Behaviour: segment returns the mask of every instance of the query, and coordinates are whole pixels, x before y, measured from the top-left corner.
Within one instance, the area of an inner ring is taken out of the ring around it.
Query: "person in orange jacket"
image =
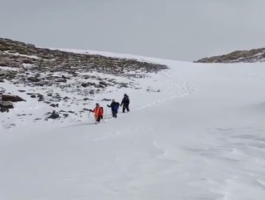
[[[96,108],[95,106],[94,110],[92,110],[90,109],[89,111],[94,113],[94,118],[95,116],[96,123],[98,123],[102,120],[100,119],[103,119],[103,108],[98,105],[100,104],[96,103]]]

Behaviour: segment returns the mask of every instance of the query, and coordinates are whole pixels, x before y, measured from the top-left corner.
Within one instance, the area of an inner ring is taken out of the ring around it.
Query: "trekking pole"
[[[107,106],[105,110],[106,112],[104,112],[102,119],[103,122],[106,123],[104,119],[105,116],[106,118],[107,111]]]

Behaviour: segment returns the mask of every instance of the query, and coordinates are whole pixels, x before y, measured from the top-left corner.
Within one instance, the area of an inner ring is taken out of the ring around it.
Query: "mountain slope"
[[[264,138],[263,134],[265,127],[263,118],[264,114],[264,68],[262,64],[210,64],[206,65],[140,57],[135,58],[166,65],[170,68],[159,73],[140,83],[162,88],[160,92],[148,93],[144,90],[131,90],[127,92],[131,99],[131,113],[118,114],[118,119],[110,119],[108,110],[105,122],[99,125],[94,125],[92,116],[88,118],[83,117],[82,122],[66,123],[59,125],[48,127],[46,123],[11,129],[4,134],[0,133],[0,161],[0,199],[17,200],[50,199],[48,200],[69,199],[113,199],[117,200],[132,199],[150,199],[154,200],[173,199],[193,200],[220,199],[246,200],[248,199],[263,200],[265,183],[264,168],[265,163],[264,154]],[[110,97],[114,98],[119,97],[127,90],[122,89],[112,93]]]
[[[250,63],[261,62],[265,62],[265,48],[257,48],[259,49],[244,50],[240,50],[232,52],[227,54],[216,56],[203,58],[193,62],[200,63]]]
[[[132,92],[136,90],[142,91],[143,95],[147,92],[152,93],[159,92],[164,87],[153,81],[160,76],[157,72],[162,71],[168,68],[167,66],[155,63],[147,62],[137,59],[132,59],[117,57],[105,56],[95,52],[89,53],[86,51],[72,51],[44,48],[37,47],[34,45],[8,39],[0,38],[0,105],[7,103],[1,103],[1,99],[4,101],[10,100],[14,95],[21,97],[24,101],[13,104],[14,109],[8,113],[5,112],[0,115],[0,128],[10,129],[15,127],[19,128],[22,124],[31,126],[32,122],[39,124],[49,122],[58,124],[61,123],[81,120],[88,115],[88,108],[92,106],[97,102],[104,104],[114,98],[113,93],[118,91],[122,93],[126,92]],[[120,99],[123,94],[115,97]],[[1,98],[2,94],[6,95]],[[56,111],[55,115],[51,114]]]

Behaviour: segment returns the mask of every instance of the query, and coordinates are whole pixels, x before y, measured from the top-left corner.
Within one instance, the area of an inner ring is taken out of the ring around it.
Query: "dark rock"
[[[26,116],[26,114],[17,114],[17,116]]]
[[[42,94],[38,94],[38,101],[44,101],[44,96]]]
[[[107,86],[103,85],[98,85],[95,87],[104,88]]]
[[[64,101],[71,99],[70,98],[66,96],[66,97],[63,98]]]
[[[88,79],[92,76],[88,75],[84,75],[83,77],[84,79]]]
[[[86,83],[82,83],[81,86],[83,87],[87,87],[90,86]]]
[[[95,91],[94,90],[90,90],[89,93],[89,94],[94,95],[95,93]]]
[[[59,107],[59,104],[50,104],[51,107]]]
[[[9,95],[3,94],[2,97],[2,101],[7,101],[16,102],[27,101],[22,98],[18,96],[14,95]]]
[[[69,114],[65,113],[63,115],[65,118],[69,116]]]
[[[10,101],[0,101],[0,112],[9,112],[9,109],[13,109],[14,107],[13,103]]]
[[[24,64],[34,64],[34,62],[33,61],[29,59],[26,59],[22,61]]]
[[[51,86],[53,84],[51,83],[48,84],[43,82],[39,82],[34,85],[38,86],[42,86],[40,87],[47,86]]]
[[[82,100],[87,101],[92,100],[94,99],[85,98]]]
[[[119,86],[120,88],[124,87],[122,88],[128,88],[129,87],[127,83],[120,83]]]
[[[101,100],[103,101],[111,101],[113,100],[109,99],[104,98],[104,99]]]
[[[67,83],[67,79],[59,78],[61,79],[56,79],[55,82],[60,83]]]
[[[29,77],[27,80],[31,82],[39,82],[41,80],[39,78],[35,77]]]
[[[47,119],[56,119],[60,118],[59,112],[58,114],[55,110],[54,110]]]
[[[104,86],[107,87],[108,85],[106,82],[102,81],[100,81],[99,84]]]
[[[82,87],[95,86],[96,84],[95,83],[87,82],[86,83],[82,83],[81,85]]]

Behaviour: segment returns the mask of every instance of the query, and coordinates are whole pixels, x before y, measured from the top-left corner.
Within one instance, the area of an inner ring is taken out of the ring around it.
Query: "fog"
[[[0,36],[35,44],[44,47],[54,47],[97,50],[157,57],[190,61],[205,57],[229,52],[235,50],[265,47],[265,10],[265,0],[125,0],[47,0],[43,1],[37,0],[0,0]]]

